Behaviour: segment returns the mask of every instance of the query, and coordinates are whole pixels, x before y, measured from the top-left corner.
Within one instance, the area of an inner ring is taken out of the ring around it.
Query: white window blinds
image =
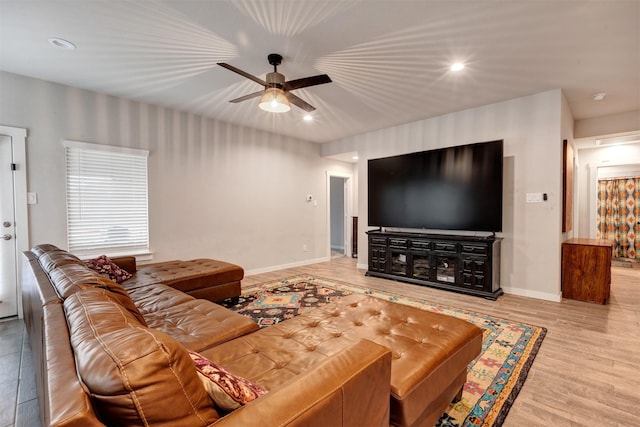
[[[70,251],[80,255],[99,254],[119,255],[124,254],[140,254],[149,252],[148,223],[147,151],[69,141],[65,141],[67,186],[67,211],[68,245]]]

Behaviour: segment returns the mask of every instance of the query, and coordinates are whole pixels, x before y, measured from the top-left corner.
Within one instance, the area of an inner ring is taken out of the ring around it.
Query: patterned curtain
[[[613,257],[640,259],[640,177],[598,180],[597,213],[597,238],[613,240],[615,244],[613,252]]]

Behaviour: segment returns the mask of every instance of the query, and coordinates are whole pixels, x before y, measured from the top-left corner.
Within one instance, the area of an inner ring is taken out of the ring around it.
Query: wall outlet
[[[307,244],[303,244],[303,252],[307,252],[308,251],[308,247]]]

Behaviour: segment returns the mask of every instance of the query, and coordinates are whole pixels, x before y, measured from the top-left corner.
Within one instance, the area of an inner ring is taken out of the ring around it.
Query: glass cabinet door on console
[[[402,251],[398,250],[390,249],[391,255],[391,266],[390,266],[392,274],[402,275],[407,276],[408,258],[406,251]]]
[[[457,282],[456,278],[458,257],[457,252],[457,244],[454,242],[435,242],[434,246],[435,248],[435,261],[436,275],[435,279],[440,282],[451,283]]]
[[[430,254],[427,252],[415,252],[415,250],[412,254],[412,260],[411,267],[412,277],[418,279],[431,280],[431,267]]]
[[[440,282],[451,283],[456,283],[456,273],[457,269],[456,266],[458,258],[454,255],[436,254],[436,280]]]
[[[409,276],[408,265],[408,243],[407,239],[401,238],[394,238],[390,237],[388,240],[389,245],[388,249],[391,261],[389,273],[401,276]]]
[[[420,280],[432,280],[432,268],[433,264],[430,251],[432,246],[432,242],[428,240],[416,239],[410,239],[409,243],[411,259],[410,262],[410,269],[411,277]]]

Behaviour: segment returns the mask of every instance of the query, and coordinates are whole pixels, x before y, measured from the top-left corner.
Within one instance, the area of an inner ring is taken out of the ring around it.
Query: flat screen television
[[[502,232],[503,168],[503,140],[498,140],[413,153],[368,161],[368,226],[441,230],[458,230],[492,232]]]

